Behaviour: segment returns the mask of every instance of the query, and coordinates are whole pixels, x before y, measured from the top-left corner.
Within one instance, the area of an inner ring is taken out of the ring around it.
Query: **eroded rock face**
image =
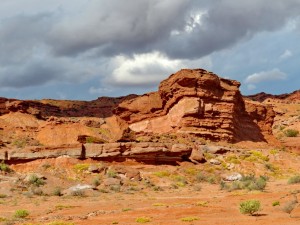
[[[202,152],[194,150],[191,156],[193,145],[201,138],[213,141],[237,142],[242,141],[268,141],[272,134],[271,128],[275,114],[271,106],[266,106],[258,102],[244,100],[239,90],[240,82],[221,78],[214,74],[201,69],[190,70],[184,68],[160,83],[158,92],[147,93],[141,96],[133,95],[116,98],[102,97],[90,102],[86,101],[49,100],[24,101],[13,99],[0,98],[0,130],[3,134],[0,138],[1,151],[0,158],[11,160],[29,160],[66,155],[71,157],[82,158],[118,159],[131,158],[147,161],[166,161],[175,161],[183,157],[190,158],[191,161],[200,162],[204,161]],[[31,146],[39,146],[29,150],[25,148]],[[98,145],[89,145],[88,143],[98,143]],[[71,148],[65,146],[77,146]],[[83,143],[84,149],[80,148]]]
[[[129,124],[129,128],[138,133],[158,134],[167,133],[177,133],[190,134],[214,141],[221,141],[234,142],[246,140],[255,141],[265,141],[264,133],[268,134],[271,133],[271,128],[275,114],[273,113],[272,109],[260,104],[245,103],[239,90],[240,83],[236,81],[221,78],[214,74],[201,69],[193,70],[184,69],[172,75],[167,79],[161,82],[158,92],[148,94],[120,103],[114,112],[118,116]]]

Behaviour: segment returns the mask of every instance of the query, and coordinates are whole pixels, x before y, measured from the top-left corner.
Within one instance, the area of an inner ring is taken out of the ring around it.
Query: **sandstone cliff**
[[[119,117],[128,123],[130,129],[138,133],[146,133],[151,134],[160,133],[180,133],[189,134],[215,141],[220,141],[235,142],[247,140],[252,141],[266,141],[264,136],[271,133],[272,122],[275,115],[271,107],[249,101],[245,102],[242,97],[239,90],[240,83],[236,81],[221,78],[214,74],[201,69],[193,70],[189,70],[185,69],[180,71],[161,82],[158,92],[151,93],[128,100],[122,101],[113,112]]]
[[[110,142],[153,142],[166,143],[173,145],[178,143],[187,145],[190,153],[201,140],[220,141],[234,143],[242,141],[267,142],[272,140],[272,128],[274,113],[271,106],[248,100],[244,100],[239,90],[240,83],[234,80],[224,79],[202,69],[189,70],[183,69],[161,82],[157,92],[148,93],[141,96],[133,95],[116,98],[102,97],[90,102],[86,101],[47,100],[25,101],[13,99],[0,98],[0,128],[1,136],[0,140],[2,151],[10,152],[15,149],[29,147],[43,151],[49,147],[50,150],[60,148],[64,149],[79,144],[93,143],[104,144]]]

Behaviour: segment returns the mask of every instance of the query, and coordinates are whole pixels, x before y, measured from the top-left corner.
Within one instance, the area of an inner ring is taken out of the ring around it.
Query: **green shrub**
[[[276,201],[272,203],[272,206],[279,206],[280,204],[280,202],[278,201]]]
[[[248,201],[241,202],[240,205],[239,209],[242,214],[246,214],[253,215],[260,210],[261,205],[259,201],[257,200],[246,200]]]
[[[156,176],[161,178],[170,176],[170,173],[167,171],[160,171],[152,173]]]
[[[53,191],[53,195],[56,196],[62,196],[62,189],[59,187],[55,187]]]
[[[288,129],[284,131],[285,136],[288,137],[297,137],[299,133],[299,131],[294,129]]]
[[[77,164],[73,166],[73,168],[75,171],[76,172],[82,172],[87,171],[90,165],[88,164]]]
[[[58,221],[54,221],[46,224],[47,225],[75,225],[75,224],[71,222]]]
[[[151,219],[147,217],[140,217],[136,219],[136,222],[139,223],[144,223],[151,222]]]
[[[268,156],[264,155],[262,152],[253,150],[254,151],[250,151],[250,156],[248,156],[244,159],[251,162],[265,161],[269,161],[269,160]]]
[[[0,198],[6,198],[8,196],[5,194],[0,194]]]
[[[30,175],[28,182],[30,184],[38,187],[45,184],[45,181],[41,178],[40,178],[35,174],[31,174],[33,175]]]
[[[293,184],[300,183],[300,175],[296,175],[291,177],[288,179],[288,184]]]
[[[101,183],[99,178],[95,178],[92,182],[93,186],[95,186],[96,187],[100,185],[100,183]]]
[[[0,171],[7,172],[11,172],[11,171],[10,167],[6,164],[5,164],[3,160],[0,164]]]
[[[20,210],[16,210],[14,214],[14,217],[17,218],[27,218],[25,217],[29,216],[29,212],[27,210],[21,209]]]
[[[190,222],[195,221],[200,219],[197,217],[185,217],[180,219],[180,220],[184,222]]]
[[[252,175],[248,176],[244,176],[240,181],[235,181],[231,183],[228,183],[228,184],[222,181],[220,184],[221,191],[222,190],[226,190],[230,191],[239,190],[245,189],[250,191],[255,190],[259,190],[261,191],[265,189],[267,182],[267,178],[262,176],[256,178]]]
[[[119,175],[118,174],[115,170],[111,169],[106,172],[107,177],[111,178],[115,178]]]

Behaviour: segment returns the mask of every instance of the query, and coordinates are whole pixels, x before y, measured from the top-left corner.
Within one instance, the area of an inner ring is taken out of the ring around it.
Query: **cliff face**
[[[221,78],[214,74],[201,69],[193,70],[185,70],[180,71],[161,82],[158,92],[150,93],[130,100],[124,101],[118,105],[114,112],[119,117],[128,123],[130,129],[138,133],[158,134],[167,133],[181,133],[194,135],[215,141],[220,141],[235,142],[247,140],[252,141],[265,141],[264,135],[271,133],[272,122],[275,115],[271,108],[258,103],[245,102],[242,97],[239,91],[240,82]]]

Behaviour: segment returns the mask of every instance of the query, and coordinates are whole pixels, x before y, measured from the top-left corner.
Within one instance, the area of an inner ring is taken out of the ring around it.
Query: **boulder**
[[[202,163],[206,162],[206,160],[201,149],[197,148],[194,148],[192,151],[192,152],[189,158],[192,162],[198,164],[198,163]]]
[[[237,181],[242,179],[242,175],[239,173],[230,173],[232,174],[228,174],[222,175],[222,180],[227,181]]]

